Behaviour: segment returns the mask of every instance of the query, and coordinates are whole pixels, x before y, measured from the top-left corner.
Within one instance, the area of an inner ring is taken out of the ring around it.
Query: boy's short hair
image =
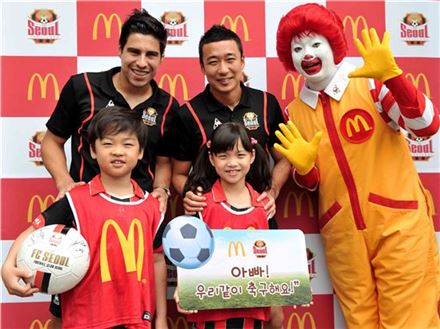
[[[149,14],[145,9],[134,9],[131,15],[127,18],[122,27],[119,39],[119,46],[121,51],[122,51],[126,43],[129,36],[134,33],[138,33],[146,35],[150,35],[159,41],[160,45],[160,52],[163,57],[167,41],[167,33],[162,23],[154,17]]]
[[[222,41],[229,40],[235,41],[237,45],[240,52],[240,56],[243,57],[243,48],[241,40],[239,36],[233,31],[229,29],[222,25],[215,24],[209,29],[204,33],[200,40],[199,45],[199,62],[203,67],[203,46],[210,43]]]
[[[95,150],[95,144],[96,140],[100,139],[123,132],[127,132],[135,134],[139,142],[141,150],[144,149],[147,143],[147,129],[142,121],[141,115],[137,112],[127,108],[119,106],[113,106],[111,107],[102,108],[93,118],[88,128],[88,134],[90,146]]]

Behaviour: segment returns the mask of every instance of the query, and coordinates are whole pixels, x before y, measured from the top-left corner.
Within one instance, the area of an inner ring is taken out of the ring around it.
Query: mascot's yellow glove
[[[277,137],[281,142],[282,146],[277,143],[274,144],[274,148],[289,160],[292,165],[300,175],[305,175],[311,171],[315,164],[319,145],[322,135],[321,131],[316,133],[311,142],[308,142],[304,139],[299,131],[292,121],[288,121],[287,126],[284,124],[279,125],[281,132],[277,130],[275,133]]]
[[[353,40],[360,54],[364,60],[364,64],[362,67],[355,70],[348,75],[350,78],[361,77],[373,78],[383,82],[384,82],[403,73],[402,71],[397,65],[389,47],[389,33],[385,31],[382,42],[380,41],[375,29],[371,28],[368,33],[367,29],[362,30],[362,34],[363,44],[357,37]]]

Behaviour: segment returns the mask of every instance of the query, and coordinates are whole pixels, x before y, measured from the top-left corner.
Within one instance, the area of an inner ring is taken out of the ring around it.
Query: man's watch
[[[169,199],[171,196],[171,192],[169,188],[164,186],[160,186],[158,187],[153,188],[156,189],[162,189],[164,190],[168,197]]]

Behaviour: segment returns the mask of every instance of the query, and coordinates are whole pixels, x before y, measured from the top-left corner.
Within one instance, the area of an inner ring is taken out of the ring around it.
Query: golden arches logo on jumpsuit
[[[143,268],[144,250],[144,234],[141,221],[138,219],[133,219],[130,224],[128,233],[126,236],[117,222],[113,219],[109,219],[103,224],[100,245],[100,256],[101,278],[102,282],[107,282],[112,280],[109,268],[109,264],[107,254],[107,239],[109,228],[112,227],[117,235],[122,252],[124,260],[126,272],[133,272],[137,271],[137,278],[140,282]],[[135,252],[135,230],[137,230],[138,240],[138,246],[137,259]]]
[[[299,313],[293,312],[290,316],[288,320],[286,329],[317,329],[316,323],[313,316],[310,312],[306,312],[302,315],[297,314]]]
[[[249,41],[249,32],[247,22],[245,18],[241,15],[237,15],[234,19],[229,15],[225,15],[222,19],[220,23],[220,25],[222,25],[229,26],[231,30],[238,34],[238,30],[237,28],[240,21],[241,25],[243,33],[243,40],[245,41]],[[225,23],[228,22],[228,24]]]
[[[362,26],[360,30],[364,29],[368,29],[368,24],[366,18],[363,16],[357,16],[354,20],[350,15],[346,15],[348,16],[345,16],[342,23],[343,23],[344,31],[348,30],[347,29],[347,25],[350,24],[353,38],[357,38],[358,36],[359,26],[361,22]]]
[[[31,223],[35,217],[35,213],[34,210],[35,204],[38,204],[38,209],[37,214],[38,214],[44,211],[55,201],[55,197],[51,194],[49,194],[44,197],[41,196],[37,194],[36,194],[31,197],[31,198],[28,205],[27,214],[27,219],[28,223]]]
[[[54,93],[55,100],[58,100],[60,95],[59,86],[56,76],[52,73],[47,73],[43,78],[43,75],[39,73],[34,73],[31,77],[28,84],[27,95],[27,100],[32,102],[33,98],[33,92],[35,81],[35,80],[38,81],[40,88],[40,98],[45,99],[47,98],[47,88],[49,80],[52,82]]]
[[[341,119],[340,128],[341,133],[346,140],[351,143],[358,144],[362,143],[368,140],[372,135],[374,131],[375,126],[374,121],[372,117],[367,111],[360,109],[352,109],[345,113]]]
[[[167,73],[166,73],[161,76],[161,77],[158,84],[160,88],[162,88],[166,90],[165,85],[165,81],[167,82],[168,86],[168,90],[172,96],[176,97],[177,86],[177,82],[180,81],[182,95],[184,100],[188,100],[189,95],[188,93],[188,89],[186,81],[183,75],[179,73],[173,76],[175,77],[171,77],[171,75]]]
[[[309,217],[312,218],[314,217],[314,213],[313,204],[311,197],[309,193],[305,191],[296,192],[292,191],[290,191],[287,195],[284,202],[283,215],[284,219],[289,217],[289,206],[291,203],[291,198],[293,198],[295,207],[295,214],[298,218],[303,212],[303,200],[306,200],[307,208]]]
[[[110,39],[112,35],[111,30],[112,32],[113,21],[115,20],[118,28],[117,33],[119,37],[122,26],[122,21],[119,15],[115,13],[113,13],[108,17],[104,14],[103,13],[99,13],[95,18],[93,23],[92,34],[92,40],[98,40],[98,27],[100,24],[101,20],[104,27],[105,33],[105,37],[106,39]]]

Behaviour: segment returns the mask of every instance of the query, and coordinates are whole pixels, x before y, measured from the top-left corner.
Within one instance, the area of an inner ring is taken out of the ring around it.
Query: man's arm
[[[272,183],[271,192],[274,198],[277,199],[281,189],[286,182],[289,176],[291,168],[291,164],[289,162],[282,154],[277,151],[272,147],[271,150],[271,154],[273,158],[275,163],[272,172]]]
[[[156,159],[155,172],[155,176],[154,178],[152,196],[157,198],[160,204],[160,212],[163,213],[166,211],[167,202],[169,195],[169,188],[171,183],[172,169],[171,164],[171,160],[169,157],[161,156],[157,156]]]
[[[155,284],[156,312],[155,328],[160,329],[167,328],[167,296],[166,298],[167,290],[167,272],[166,265],[163,253],[154,253],[154,262]]]
[[[66,154],[65,153],[64,146],[66,139],[55,135],[49,130],[47,130],[41,146],[41,152],[44,165],[54,180],[58,191],[57,200],[64,196],[66,192],[71,190],[75,186],[84,184],[84,182],[75,183],[69,173],[67,166]]]
[[[172,161],[172,181],[174,188],[178,193],[182,195],[185,184],[188,177],[188,175],[192,165],[190,161],[182,161],[174,159]]]

